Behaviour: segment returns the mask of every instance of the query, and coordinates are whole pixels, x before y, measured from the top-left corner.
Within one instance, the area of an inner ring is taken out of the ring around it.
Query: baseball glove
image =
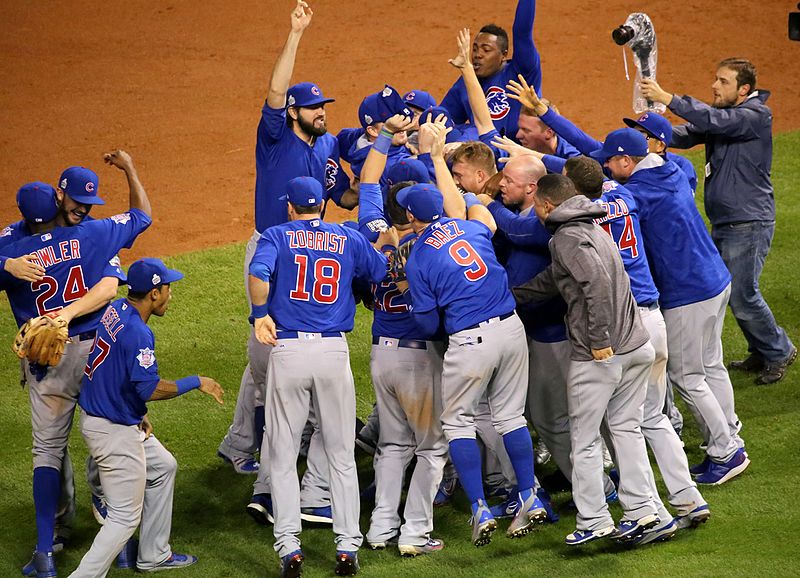
[[[406,271],[406,266],[410,252],[418,237],[415,237],[403,244],[390,256],[386,255],[389,257],[389,273],[392,279],[395,283],[407,280]]]
[[[56,313],[51,313],[27,321],[19,330],[15,338],[12,349],[20,359],[27,358],[30,363],[34,363],[44,366],[57,366],[63,354],[65,345],[68,340],[68,322]]]

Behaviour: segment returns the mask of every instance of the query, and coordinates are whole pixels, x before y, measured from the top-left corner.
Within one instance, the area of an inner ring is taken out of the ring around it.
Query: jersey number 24
[[[48,305],[48,302],[59,292],[59,285],[58,280],[51,276],[45,276],[40,280],[31,283],[31,290],[37,293],[35,302],[39,315],[44,315],[48,313],[60,310],[64,306],[80,298],[88,292],[84,279],[81,266],[75,265],[69,271],[66,282],[61,295],[61,303]]]

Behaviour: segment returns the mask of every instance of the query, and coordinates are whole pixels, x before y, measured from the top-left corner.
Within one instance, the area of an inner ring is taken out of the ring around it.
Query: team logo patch
[[[320,96],[321,94],[321,92],[319,88],[315,85],[311,87],[311,93],[316,96]]]
[[[405,98],[408,101],[414,101],[415,99],[415,92],[412,91],[407,94]]]
[[[118,214],[111,217],[110,216],[111,220],[118,224],[123,225],[129,222],[131,219],[130,213],[121,213],[123,214]]]
[[[287,100],[287,105],[290,106],[294,106],[295,102],[296,102],[294,96],[292,95],[290,95]]]
[[[93,193],[95,190],[95,185],[92,181],[88,181],[85,186],[85,190],[89,193]]]
[[[153,285],[158,285],[161,283],[161,279],[159,275],[157,274],[153,274],[151,281]]]
[[[602,185],[602,192],[605,193],[618,189],[618,185],[619,184],[614,181],[608,180],[609,181],[604,181]]]
[[[52,235],[49,233],[47,233],[41,236],[41,241],[45,242],[50,240],[52,239]]]
[[[381,93],[383,97],[387,97],[391,95],[393,92],[391,88],[387,86],[383,89],[382,93]]]
[[[370,115],[366,114],[365,113],[364,117],[366,124],[369,125],[373,124],[373,119]]]
[[[388,230],[388,225],[384,219],[376,219],[371,221],[366,224],[367,229],[371,232],[375,232],[380,233]]]
[[[618,146],[618,147],[617,151],[620,152],[625,152],[625,150],[622,146]]]
[[[60,188],[62,189],[66,189],[67,185],[67,179],[65,178],[63,178],[60,183]]]
[[[325,184],[326,190],[332,190],[336,183],[339,171],[339,166],[333,159],[329,158],[326,163],[325,172]]]
[[[491,86],[486,93],[486,100],[490,111],[490,115],[493,121],[500,120],[507,116],[510,109],[510,107],[506,93],[503,88],[496,86]]]
[[[9,236],[11,235],[13,231],[11,227],[7,225],[0,233],[0,237],[4,237]]]
[[[139,354],[135,357],[138,361],[140,366],[145,369],[150,368],[156,361],[155,357],[154,350],[149,348],[139,349]]]

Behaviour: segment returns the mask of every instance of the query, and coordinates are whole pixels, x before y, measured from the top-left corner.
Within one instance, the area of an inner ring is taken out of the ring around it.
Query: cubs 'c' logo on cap
[[[492,120],[495,121],[500,120],[507,116],[510,109],[507,96],[503,88],[496,86],[491,86],[486,93],[486,99]]]
[[[410,101],[414,101],[415,99],[415,92],[411,91],[413,92],[409,92],[406,96],[406,100]]]
[[[326,163],[325,172],[325,186],[328,191],[333,189],[336,183],[339,170],[339,166],[334,160],[329,158]]]
[[[646,121],[649,117],[648,113],[646,113],[641,116],[640,117],[637,122],[641,122],[639,123]]]
[[[85,186],[85,190],[89,193],[93,193],[95,190],[95,186],[93,182],[92,181],[88,181]]]
[[[316,96],[320,96],[321,92],[319,88],[315,85],[313,85],[311,89],[311,93]]]

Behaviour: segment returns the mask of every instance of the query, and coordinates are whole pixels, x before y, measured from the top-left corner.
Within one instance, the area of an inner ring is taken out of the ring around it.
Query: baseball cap
[[[93,171],[87,168],[79,166],[72,166],[63,171],[59,180],[59,188],[64,191],[67,195],[77,203],[95,205],[102,205],[106,203],[98,196],[99,180],[98,175]]]
[[[313,177],[305,176],[302,176],[291,179],[287,184],[287,194],[279,198],[287,201],[296,206],[313,206],[321,204],[323,199],[323,192],[321,183]]]
[[[447,127],[453,129],[447,134],[446,141],[448,143],[465,141],[463,134],[455,125],[451,118],[448,110],[441,106],[433,106],[425,109],[422,114],[419,121],[420,127],[428,122],[428,117],[433,122],[438,116],[443,114],[447,119],[445,123]]]
[[[392,165],[385,173],[385,177],[389,187],[393,186],[394,184],[406,181],[413,181],[419,183],[426,183],[430,181],[429,173],[425,164],[418,160],[409,158],[410,159],[404,159]]]
[[[183,274],[179,271],[167,268],[161,260],[156,258],[143,258],[133,263],[130,267],[127,273],[127,283],[131,291],[138,293],[146,293],[160,285],[172,283],[183,278]]]
[[[410,119],[413,115],[411,111],[405,104],[397,91],[389,85],[385,85],[383,91],[366,96],[359,107],[358,113],[361,124],[363,128],[379,122],[384,122],[389,118],[397,114],[402,114]]]
[[[634,128],[639,127],[646,131],[650,135],[663,142],[668,146],[670,145],[672,136],[672,126],[668,119],[658,113],[648,112],[641,115],[638,119],[624,118],[623,120],[628,127]]]
[[[424,110],[437,105],[436,101],[428,92],[420,90],[413,90],[408,92],[403,96],[403,100],[407,106],[413,107],[420,110]]]
[[[433,184],[423,183],[407,187],[398,192],[396,199],[399,205],[408,210],[417,219],[424,222],[431,222],[439,219],[443,213],[443,198],[442,194]]]
[[[308,82],[304,82],[293,85],[287,90],[287,97],[286,106],[299,107],[311,107],[326,103],[336,101],[332,98],[325,98],[320,88],[314,83]]]
[[[41,182],[32,182],[24,185],[18,190],[16,200],[19,209],[25,220],[30,223],[43,223],[51,221],[56,217],[58,210],[58,206],[56,198],[56,191],[51,185]]]
[[[646,156],[648,152],[647,140],[643,135],[636,130],[631,128],[622,128],[611,132],[606,138],[601,148],[591,152],[589,156],[595,159],[602,165],[611,157],[622,155],[635,156]]]

